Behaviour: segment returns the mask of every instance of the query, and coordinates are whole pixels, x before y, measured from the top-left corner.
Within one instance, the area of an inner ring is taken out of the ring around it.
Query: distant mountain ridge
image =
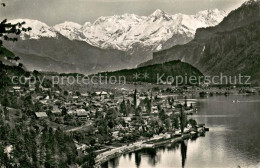
[[[231,12],[218,26],[206,28],[201,28],[197,30],[194,40],[184,45],[178,45],[168,49],[153,53],[153,59],[138,66],[143,66],[176,60],[180,60],[189,63],[198,68],[205,74],[213,75],[215,74],[224,73],[228,75],[235,75],[242,74],[252,76],[252,79],[256,81],[260,76],[260,0],[252,0],[245,2],[241,7]]]
[[[58,33],[54,38],[42,37],[38,38],[36,35],[34,39],[28,39],[24,40],[20,39],[15,43],[11,42],[5,42],[4,46],[22,59],[20,60],[29,71],[37,70],[42,71],[49,71],[62,73],[75,72],[89,74],[109,70],[116,70],[121,69],[127,67],[128,63],[129,56],[127,56],[125,52],[117,50],[111,49],[104,50],[97,47],[92,46],[85,42],[81,41],[72,41]]]

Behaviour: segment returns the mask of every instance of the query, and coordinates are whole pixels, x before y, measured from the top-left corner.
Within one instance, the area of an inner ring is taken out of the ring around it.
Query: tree
[[[95,159],[96,155],[94,153],[94,148],[92,147],[88,149],[87,150],[88,155],[86,155],[83,159],[83,163],[85,163],[81,166],[84,168],[93,168],[95,164]]]
[[[78,91],[76,91],[76,94],[77,96],[81,96],[81,93]]]
[[[12,57],[8,56],[7,55],[7,60],[10,61],[12,60]]]
[[[10,102],[9,104],[9,99],[5,96],[1,103],[2,105],[2,106],[6,107],[9,106]]]
[[[17,56],[15,56],[14,59],[16,61],[20,60],[21,59]]]
[[[136,109],[137,105],[137,90],[135,89],[133,97],[134,106]]]
[[[68,91],[64,90],[64,96],[68,96]]]
[[[13,42],[18,40],[18,38],[14,36],[16,36],[20,35],[23,32],[27,32],[31,30],[31,27],[25,28],[22,26],[26,23],[24,22],[12,23],[8,23],[6,18],[4,20],[0,22],[0,55],[4,55],[6,56],[8,60],[13,60],[11,59],[15,58],[15,60],[21,59],[18,57],[14,57],[14,54],[3,47],[3,40],[6,41],[13,41]],[[5,3],[1,3],[1,4],[4,8],[6,6]]]
[[[187,105],[187,97],[185,95],[185,101],[184,106],[186,109]]]
[[[4,19],[0,24],[0,37],[4,39],[2,40],[9,41],[15,41],[19,40],[15,37],[10,37],[10,35],[19,35],[23,32],[26,32],[31,30],[31,28],[25,28],[22,26],[26,23],[24,22],[19,23],[21,22],[19,22],[14,24],[10,23],[7,22],[7,19]],[[3,44],[3,42],[1,39],[0,41],[0,46],[4,45]]]
[[[36,70],[34,70],[33,73],[34,76],[39,76],[40,73]]]
[[[146,108],[146,109],[149,115],[151,112],[152,99],[150,100],[147,98],[146,97],[144,101]]]
[[[18,67],[22,68],[24,66],[22,65],[24,64],[20,63],[19,62]]]
[[[159,113],[159,116],[160,120],[164,122],[167,118],[167,117],[164,110],[162,108]]]
[[[193,109],[193,104],[191,102],[190,109]]]
[[[179,119],[176,117],[175,117],[171,120],[174,120],[172,122],[174,123],[172,123],[174,128],[179,129]]]
[[[94,146],[96,142],[96,140],[92,138],[91,139],[89,142],[91,146]]]
[[[173,106],[175,100],[174,99],[172,96],[172,101],[171,102]]]
[[[195,128],[197,124],[196,120],[193,119],[189,119],[188,122],[193,128]]]
[[[172,105],[171,102],[171,98],[169,97],[167,97],[168,104],[171,105]]]
[[[180,124],[181,132],[184,133],[184,128],[186,127],[187,123],[187,118],[183,110],[183,107],[181,107],[180,116]]]
[[[128,115],[126,107],[125,101],[124,99],[120,105],[120,114],[121,112],[124,116],[128,116]]]
[[[140,116],[141,110],[140,106],[136,108],[135,111],[135,116]]]

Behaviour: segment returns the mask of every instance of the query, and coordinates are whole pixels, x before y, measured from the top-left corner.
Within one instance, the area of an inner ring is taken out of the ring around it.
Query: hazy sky
[[[132,13],[140,15],[148,15],[157,9],[161,9],[168,13],[173,14],[177,13],[194,14],[199,11],[207,9],[213,9],[217,8],[221,10],[225,10],[228,11],[236,8],[242,4],[245,0],[2,0],[8,5],[4,8],[0,7],[0,19],[8,18],[9,20],[12,19],[21,18],[36,19],[44,22],[48,24],[48,25],[52,25],[66,21],[71,21],[76,22],[82,24],[88,21],[92,22],[101,16],[108,16],[117,14]]]

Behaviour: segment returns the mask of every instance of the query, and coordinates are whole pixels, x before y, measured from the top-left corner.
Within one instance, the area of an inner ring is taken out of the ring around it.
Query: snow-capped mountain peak
[[[82,40],[85,38],[82,35],[81,28],[83,27],[79,24],[74,22],[70,22],[66,21],[66,22],[56,25],[53,27],[54,29],[64,36],[70,39],[71,40]]]
[[[152,17],[156,17],[165,15],[165,12],[163,10],[159,9],[155,10],[150,16]]]
[[[59,24],[53,27],[58,27],[61,26],[59,27],[73,28],[79,29],[83,26],[79,24],[74,22],[66,21],[66,22]]]
[[[25,22],[24,28],[25,27],[31,27],[32,29],[32,30],[28,32],[24,32],[21,34],[21,38],[24,39],[28,38],[31,39],[40,39],[42,37],[55,38],[57,37],[57,33],[54,28],[51,27],[44,23],[37,20],[27,19],[14,19],[16,20],[11,20],[9,21],[10,23]]]
[[[152,20],[154,22],[159,20],[160,21],[167,20],[165,21],[170,21],[172,19],[171,15],[170,15],[163,11],[159,9],[158,9],[154,12],[149,16],[148,15],[148,20]]]
[[[218,23],[222,21],[223,20],[223,16],[226,16],[227,15],[225,11],[221,11],[217,9],[213,9],[215,10],[206,10],[198,12],[195,16],[196,18],[201,19],[206,21],[209,26],[213,26],[217,24],[214,23]]]

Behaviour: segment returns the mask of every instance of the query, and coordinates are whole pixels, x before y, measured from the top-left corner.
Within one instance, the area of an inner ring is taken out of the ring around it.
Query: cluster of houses
[[[124,90],[119,93],[121,94],[115,95],[114,93],[107,91],[87,92],[83,93],[68,91],[65,95],[63,91],[52,88],[39,87],[39,91],[35,92],[35,86],[29,86],[29,90],[19,86],[15,86],[9,91],[12,93],[19,93],[20,95],[24,95],[27,93],[32,93],[32,100],[34,103],[39,102],[44,106],[51,107],[50,112],[57,117],[62,116],[66,113],[68,115],[75,116],[77,120],[84,123],[91,122],[95,119],[96,112],[98,112],[105,116],[108,109],[116,109],[118,112],[120,109],[120,105],[123,101],[130,102],[133,106],[134,100],[133,94],[136,94],[136,102],[136,106],[139,106],[141,110],[142,124],[135,122],[135,114],[129,114],[127,117],[119,113],[118,117],[125,121],[124,127],[120,124],[113,128],[112,136],[114,140],[122,140],[122,132],[127,135],[137,130],[141,131],[148,131],[151,126],[149,126],[150,115],[158,116],[161,109],[165,110],[165,114],[169,116],[174,113],[180,113],[174,108],[179,104],[184,104],[184,101],[176,101],[177,97],[172,96],[171,100],[175,100],[170,104],[167,96],[163,95],[161,90],[157,91],[148,91],[136,92],[133,90]],[[36,111],[35,115],[37,119],[44,119],[49,117],[47,111]],[[151,102],[151,109],[148,110],[147,107],[143,103],[146,98]]]
[[[65,113],[72,116],[76,116],[79,121],[84,122],[91,120],[97,111],[98,111],[102,112],[105,105],[108,108],[115,108],[113,107],[117,105],[109,100],[108,97],[113,94],[104,91],[100,92],[88,93],[77,94],[70,91],[69,90],[68,95],[64,96],[60,91],[56,91],[52,93],[55,96],[50,96],[45,94],[36,97],[36,100],[45,105],[50,105],[52,106],[51,113],[57,116],[59,116],[63,115],[62,109],[63,111],[65,108]],[[37,118],[41,118],[48,117],[46,113],[47,112],[37,112],[36,111],[36,116]],[[42,114],[38,116],[37,114]],[[46,115],[42,115],[43,113]]]

